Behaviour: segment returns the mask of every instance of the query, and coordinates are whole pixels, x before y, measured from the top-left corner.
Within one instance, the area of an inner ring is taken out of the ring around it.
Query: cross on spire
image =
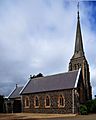
[[[78,19],[78,21],[80,17],[79,16],[79,0],[77,6],[77,7]]]
[[[79,13],[79,2],[78,0],[77,9]]]

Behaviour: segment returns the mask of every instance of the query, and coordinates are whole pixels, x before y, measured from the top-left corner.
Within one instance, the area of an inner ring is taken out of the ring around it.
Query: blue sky
[[[71,1],[65,0],[0,0],[0,93],[6,95],[8,95],[15,86],[15,84],[24,85],[28,79],[31,73],[32,75],[40,73],[40,72],[44,74],[44,76],[68,71],[68,65],[71,57],[72,57],[74,50],[75,36],[76,32],[77,18],[77,1],[75,0]],[[81,1],[80,4],[80,17],[81,27],[83,39],[85,54],[88,60],[88,62],[90,66],[91,82],[93,89],[93,95],[96,94],[96,49],[96,12],[96,2]]]

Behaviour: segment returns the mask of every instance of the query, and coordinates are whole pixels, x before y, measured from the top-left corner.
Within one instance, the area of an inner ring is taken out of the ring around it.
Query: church
[[[30,79],[25,85],[20,92],[16,94],[20,94],[21,98],[22,113],[23,112],[42,113],[46,113],[65,114],[71,113],[75,114],[79,112],[79,108],[80,104],[87,103],[85,102],[92,99],[92,90],[90,80],[90,76],[89,65],[84,52],[82,36],[80,24],[80,18],[79,11],[78,9],[77,16],[77,26],[76,33],[75,44],[74,53],[71,59],[70,59],[68,72],[57,74],[52,75],[43,77],[31,78],[30,76]],[[12,95],[11,93],[10,97],[10,99]]]

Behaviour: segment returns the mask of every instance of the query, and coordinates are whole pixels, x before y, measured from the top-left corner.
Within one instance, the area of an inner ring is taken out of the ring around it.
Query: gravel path
[[[18,113],[16,114],[0,114],[0,120],[96,120],[96,114],[90,115],[83,115],[85,116],[81,115],[76,115],[78,116],[70,114],[69,115],[59,114],[40,114],[26,113]]]

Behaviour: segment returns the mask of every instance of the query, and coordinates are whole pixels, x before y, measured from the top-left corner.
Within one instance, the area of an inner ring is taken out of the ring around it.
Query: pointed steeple
[[[78,89],[79,87],[78,92],[80,97],[79,98],[80,103],[84,103],[88,100],[91,100],[92,98],[92,90],[90,80],[90,78],[89,65],[85,56],[84,53],[82,38],[80,23],[79,8],[79,4],[78,2],[78,6],[77,19],[77,28],[76,33],[75,46],[74,53],[71,59],[70,58],[69,67],[69,71],[78,70],[80,67],[81,69],[81,79],[79,84],[78,85]]]
[[[76,34],[75,45],[74,56],[72,57],[80,57],[84,56],[84,51],[83,47],[82,36],[81,31],[80,22],[79,9],[79,4],[78,2],[78,6],[77,19],[77,27]]]

